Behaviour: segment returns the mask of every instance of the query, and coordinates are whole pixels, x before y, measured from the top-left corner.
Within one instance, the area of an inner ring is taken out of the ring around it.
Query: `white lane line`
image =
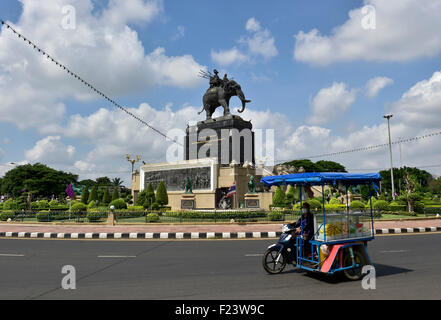
[[[410,251],[408,250],[392,250],[388,251],[380,251],[380,253],[402,253]]]
[[[24,255],[22,254],[0,254],[0,257],[24,257]]]
[[[245,257],[259,257],[263,256],[263,254],[246,254]]]
[[[124,256],[120,255],[122,256],[116,255],[101,255],[97,257],[100,258],[136,258],[136,256]]]

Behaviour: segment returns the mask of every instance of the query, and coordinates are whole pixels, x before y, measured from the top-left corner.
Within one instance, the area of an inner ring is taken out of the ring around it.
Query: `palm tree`
[[[112,178],[112,183],[115,187],[119,187],[122,186],[122,185],[124,181],[123,181],[119,178],[114,178],[113,180]]]

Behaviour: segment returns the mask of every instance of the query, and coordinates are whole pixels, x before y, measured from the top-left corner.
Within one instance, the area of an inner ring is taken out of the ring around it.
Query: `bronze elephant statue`
[[[233,80],[229,80],[227,83],[222,86],[215,87],[208,89],[203,98],[203,109],[197,114],[201,114],[205,109],[206,113],[206,120],[211,119],[213,114],[218,107],[222,106],[224,109],[224,116],[231,115],[230,111],[229,104],[231,97],[236,96],[242,101],[242,110],[236,110],[240,113],[244,112],[246,104],[251,102],[251,100],[246,100],[241,88],[239,84]]]

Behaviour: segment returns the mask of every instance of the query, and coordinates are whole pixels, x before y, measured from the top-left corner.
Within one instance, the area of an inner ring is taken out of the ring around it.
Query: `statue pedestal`
[[[107,221],[107,225],[112,226],[116,225],[115,224],[115,217],[114,212],[109,212],[108,215]]]
[[[242,165],[246,162],[251,163],[255,163],[255,136],[252,130],[252,125],[250,121],[246,121],[238,116],[232,115],[221,117],[198,122],[196,125],[187,127],[184,143],[184,160],[188,160],[208,158],[217,158],[220,165],[227,166],[234,160],[237,164]]]
[[[252,194],[248,193],[246,194],[245,195],[245,208],[256,209],[260,209],[260,198],[259,194],[255,193]]]
[[[183,209],[192,210],[196,208],[195,194],[183,194],[181,197],[181,209]]]

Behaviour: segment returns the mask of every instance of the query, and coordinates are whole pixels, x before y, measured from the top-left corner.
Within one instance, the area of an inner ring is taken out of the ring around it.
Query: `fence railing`
[[[222,223],[279,222],[292,222],[298,220],[300,216],[300,210],[266,211],[220,211],[214,210],[208,211],[153,211],[149,210],[145,211],[126,211],[115,211],[114,215],[117,223],[216,223]],[[20,211],[0,211],[0,221],[29,222],[58,222],[81,223],[106,222],[109,213],[105,211],[99,212],[79,212],[57,211]],[[441,207],[430,207],[424,209],[424,215],[428,217],[432,216],[441,215]],[[374,210],[374,217],[382,217],[379,211]],[[321,214],[322,210],[320,209],[311,211],[316,214]]]

